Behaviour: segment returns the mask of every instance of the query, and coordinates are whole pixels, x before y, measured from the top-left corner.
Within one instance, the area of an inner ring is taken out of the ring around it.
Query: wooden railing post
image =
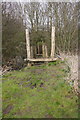
[[[33,58],[33,46],[31,46],[31,58]]]
[[[27,28],[26,31],[26,43],[27,55],[27,59],[30,59],[31,58],[30,51],[30,43],[29,36],[29,32]]]
[[[45,46],[43,42],[42,46],[42,50],[43,58],[45,58]]]
[[[42,46],[43,58],[48,58],[48,54],[47,47],[43,42]]]
[[[45,47],[45,57],[48,58],[48,52],[46,44]]]
[[[52,26],[52,30],[51,37],[51,58],[53,59],[54,58],[55,48],[55,28],[56,27]]]

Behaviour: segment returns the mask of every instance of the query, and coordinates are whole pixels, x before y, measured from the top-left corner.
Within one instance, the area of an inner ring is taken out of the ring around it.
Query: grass
[[[78,116],[78,109],[77,102],[78,98],[73,91],[71,87],[72,86],[69,86],[65,79],[69,70],[69,69],[65,64],[64,62],[58,61],[57,62],[53,62],[46,64],[48,65],[42,64],[41,66],[37,66],[27,67],[19,71],[14,71],[10,72],[3,76],[3,118],[77,118]]]
[[[2,77],[0,75],[0,120],[2,117]]]

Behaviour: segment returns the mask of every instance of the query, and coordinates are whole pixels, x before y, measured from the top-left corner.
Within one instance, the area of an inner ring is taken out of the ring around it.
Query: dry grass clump
[[[79,67],[78,61],[79,60],[78,57],[77,53],[76,55],[62,54],[61,52],[61,56],[63,60],[66,59],[66,62],[67,64],[70,68],[70,72],[68,77],[68,81],[69,83],[73,83],[74,91],[75,89],[76,93],[80,93],[80,91],[78,87],[79,80],[78,79],[79,68],[78,65]]]

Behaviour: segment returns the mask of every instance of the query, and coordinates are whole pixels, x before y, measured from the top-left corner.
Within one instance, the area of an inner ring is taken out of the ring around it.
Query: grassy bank
[[[3,117],[6,118],[76,118],[78,117],[77,108],[78,110],[77,103],[77,97],[70,86],[68,84],[66,81],[66,78],[67,74],[69,71],[68,67],[66,66],[64,62],[58,61],[56,62],[46,64],[48,65],[43,64],[39,66],[35,66],[27,67],[19,71],[14,71],[10,72],[3,76]]]

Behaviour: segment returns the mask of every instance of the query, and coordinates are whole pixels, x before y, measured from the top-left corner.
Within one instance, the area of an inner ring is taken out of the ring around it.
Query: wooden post
[[[37,50],[35,45],[34,48],[34,56],[36,59]]]
[[[45,57],[45,46],[43,42],[42,46],[42,50],[43,58]]]
[[[39,42],[38,45],[38,54],[40,54],[39,49]]]
[[[33,46],[31,46],[31,58],[33,58]]]
[[[55,28],[56,27],[52,26],[52,30],[51,37],[51,58],[53,59],[54,58],[55,48]]]
[[[27,65],[29,67],[31,67],[31,63],[29,61]]]
[[[42,46],[43,58],[47,58],[48,56],[47,46],[43,43]]]
[[[26,43],[27,55],[27,59],[30,59],[30,45],[29,36],[29,32],[27,28],[26,31]]]
[[[48,58],[48,54],[47,47],[45,44],[45,57]]]

